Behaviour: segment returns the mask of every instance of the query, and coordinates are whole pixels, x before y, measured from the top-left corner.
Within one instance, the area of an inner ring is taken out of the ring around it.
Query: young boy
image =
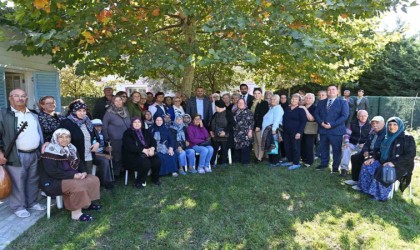
[[[112,171],[110,167],[110,162],[111,158],[110,155],[105,153],[106,146],[105,144],[104,137],[102,131],[102,121],[99,119],[95,119],[91,121],[94,127],[99,138],[100,138],[99,145],[100,145],[96,153],[95,154],[94,159],[93,161],[95,165],[97,165],[101,175],[101,182],[107,190],[112,190],[114,187],[112,175]]]

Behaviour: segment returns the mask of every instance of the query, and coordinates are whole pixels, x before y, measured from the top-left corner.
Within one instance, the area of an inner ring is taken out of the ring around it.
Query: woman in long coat
[[[238,105],[238,109],[234,117],[235,122],[234,133],[234,140],[235,150],[236,150],[235,154],[242,164],[250,164],[250,155],[251,147],[253,139],[254,117],[251,111],[248,109],[244,99],[239,99],[237,105]]]

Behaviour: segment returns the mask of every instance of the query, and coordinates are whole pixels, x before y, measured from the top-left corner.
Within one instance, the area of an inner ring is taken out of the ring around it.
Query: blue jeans
[[[187,149],[179,153],[177,149],[176,151],[179,161],[179,167],[189,166],[190,167],[194,167],[195,169],[195,151],[192,149]],[[187,164],[188,161],[188,166]]]
[[[212,146],[200,146],[196,145],[192,147],[194,151],[200,155],[199,160],[198,168],[201,168],[208,167],[210,163],[213,153],[214,150]]]

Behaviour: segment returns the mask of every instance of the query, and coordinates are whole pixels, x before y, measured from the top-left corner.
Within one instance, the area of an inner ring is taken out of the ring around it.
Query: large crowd
[[[45,206],[37,202],[39,188],[49,196],[63,195],[64,207],[70,211],[73,220],[88,221],[93,219],[87,211],[100,210],[102,206],[92,202],[100,198],[100,186],[107,190],[113,190],[115,183],[126,170],[136,172],[135,187],[141,189],[146,187],[148,175],[154,185],[161,185],[161,176],[180,176],[211,173],[215,168],[226,168],[231,161],[250,167],[251,159],[255,161],[252,167],[258,167],[268,161],[268,167],[287,167],[290,171],[312,166],[316,158],[320,158],[320,164],[314,168],[321,171],[328,168],[332,151],[332,164],[331,173],[343,177],[351,177],[345,183],[379,201],[386,201],[393,185],[384,182],[378,173],[385,166],[394,168],[402,191],[410,184],[416,151],[413,137],[405,130],[404,123],[399,117],[391,117],[386,121],[380,116],[369,117],[369,105],[362,89],[356,98],[350,96],[350,91],[345,90],[343,97],[339,96],[337,87],[333,85],[317,93],[317,101],[314,94],[301,91],[289,97],[256,88],[250,94],[247,84],[241,84],[238,90],[233,93],[214,93],[206,96],[202,87],[196,87],[194,96],[187,98],[186,94],[178,93],[173,97],[161,92],[154,93],[132,92],[129,97],[125,91],[116,92],[110,87],[104,87],[104,96],[97,101],[91,111],[83,100],[77,99],[68,104],[67,113],[57,113],[54,97],[46,96],[39,99],[39,112],[27,109],[27,94],[21,89],[12,90],[8,98],[10,106],[0,111],[0,164],[5,165],[12,179],[14,189],[8,200],[10,207],[18,217],[30,217],[30,210],[44,210]],[[27,128],[18,136],[11,154],[6,158],[4,154],[6,148],[11,144],[21,122],[27,122]]]

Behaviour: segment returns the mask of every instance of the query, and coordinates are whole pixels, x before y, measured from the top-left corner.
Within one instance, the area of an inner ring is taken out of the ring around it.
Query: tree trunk
[[[186,56],[187,61],[188,59],[188,64],[185,68],[181,85],[181,89],[182,93],[184,93],[189,97],[192,92],[193,83],[195,71],[195,57],[194,50],[196,39],[196,29],[195,24],[193,19],[186,17],[183,21],[182,29],[183,29],[185,36],[185,42],[188,46],[187,45],[189,52]]]

